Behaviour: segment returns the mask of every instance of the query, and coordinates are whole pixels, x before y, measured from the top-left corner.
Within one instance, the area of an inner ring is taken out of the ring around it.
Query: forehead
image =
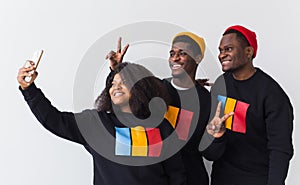
[[[191,51],[190,44],[185,42],[177,42],[172,45],[172,50],[178,50]]]
[[[223,36],[220,42],[220,48],[221,46],[234,45],[240,45],[240,42],[239,42],[236,34],[234,33],[229,33],[231,34],[227,34]]]
[[[116,74],[115,75],[113,79],[113,81],[122,81],[122,78],[120,74],[118,73]]]

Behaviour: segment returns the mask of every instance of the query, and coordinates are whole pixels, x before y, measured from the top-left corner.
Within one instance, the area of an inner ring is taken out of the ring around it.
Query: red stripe
[[[162,139],[160,134],[160,130],[157,128],[146,128],[146,130],[148,141],[148,156],[153,157],[159,157],[161,153],[162,145]]]
[[[175,129],[177,133],[179,139],[183,140],[187,140],[192,120],[193,114],[193,112],[187,110],[181,109],[180,111],[177,125]]]
[[[237,101],[236,106],[234,113],[234,117],[232,129],[234,131],[242,133],[246,133],[246,116],[247,110],[249,106],[249,104],[239,101]]]

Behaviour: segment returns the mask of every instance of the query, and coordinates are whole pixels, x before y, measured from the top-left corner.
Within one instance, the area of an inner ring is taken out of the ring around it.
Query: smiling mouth
[[[171,69],[175,69],[173,70],[177,69],[182,68],[182,65],[175,63],[173,64],[171,64]]]
[[[225,61],[221,61],[222,66],[223,65],[225,65],[231,62],[228,60],[223,60]]]
[[[125,93],[121,92],[114,92],[113,95],[114,97],[118,97],[123,95]]]

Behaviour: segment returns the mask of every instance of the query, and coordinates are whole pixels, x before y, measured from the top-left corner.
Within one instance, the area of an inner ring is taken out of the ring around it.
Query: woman
[[[86,110],[80,113],[62,112],[56,109],[44,95],[41,90],[37,88],[33,82],[35,80],[37,73],[31,74],[28,72],[36,69],[32,62],[30,68],[20,68],[17,79],[20,85],[20,90],[35,116],[44,127],[56,135],[83,145],[92,156],[94,163],[94,184],[99,185],[119,185],[123,184],[140,185],[154,185],[174,185],[185,184],[185,180],[184,169],[180,154],[176,152],[174,145],[176,141],[171,125],[162,118],[167,105],[161,101],[163,99],[168,105],[168,98],[165,90],[159,79],[155,78],[149,71],[140,65],[128,63],[120,64],[109,76],[107,80],[105,89],[97,99],[96,104],[97,110]],[[27,76],[32,76],[32,80],[28,83],[23,79]]]

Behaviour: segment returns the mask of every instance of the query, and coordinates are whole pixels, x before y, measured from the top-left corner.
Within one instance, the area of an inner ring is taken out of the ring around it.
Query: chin
[[[176,70],[178,71],[174,71],[173,70],[172,75],[174,78],[179,78],[184,76],[185,74],[184,70]]]
[[[222,67],[222,71],[225,72],[229,72],[230,70],[230,68]]]
[[[175,78],[179,78],[183,76],[183,74],[181,73],[172,73],[172,77]]]

